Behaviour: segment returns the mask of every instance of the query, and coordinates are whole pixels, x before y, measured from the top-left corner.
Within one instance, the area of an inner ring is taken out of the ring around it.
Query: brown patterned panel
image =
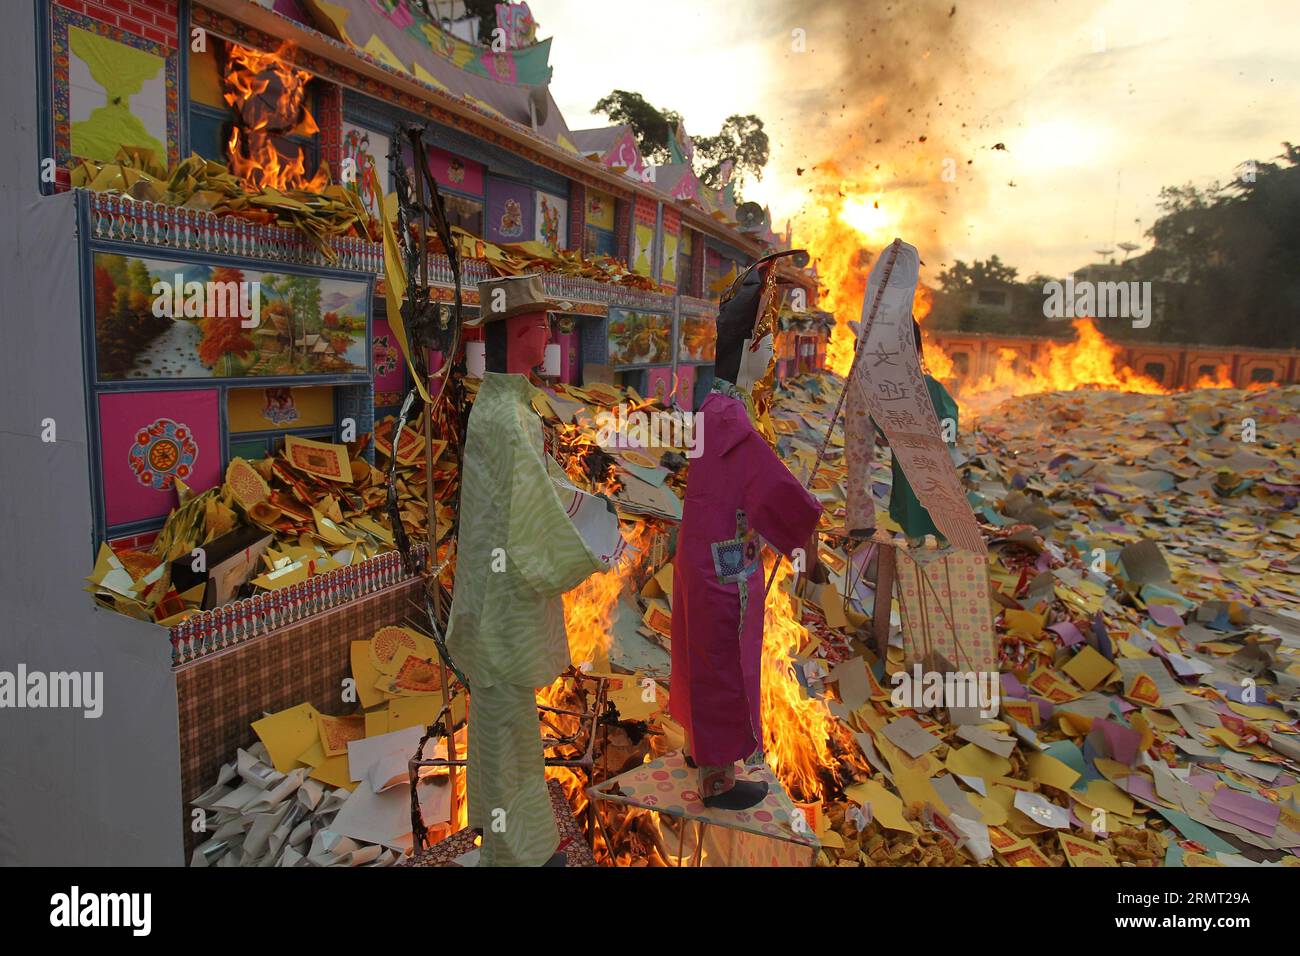
[[[342,680],[350,675],[350,642],[369,639],[380,626],[399,623],[409,613],[419,585],[418,578],[363,597],[338,608],[175,669],[176,678],[183,804],[181,814],[187,857],[203,836],[191,831],[189,802],[215,783],[222,764],[234,759],[237,748],[251,746],[257,740],[250,724],[262,716],[308,701],[326,714],[343,714],[355,708],[341,701]]]

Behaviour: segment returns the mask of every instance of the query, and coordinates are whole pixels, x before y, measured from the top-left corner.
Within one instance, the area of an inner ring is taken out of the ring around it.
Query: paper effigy
[[[919,275],[920,260],[916,248],[900,241],[880,255],[872,269],[863,306],[863,323],[858,358],[848,386],[850,440],[857,439],[848,450],[851,466],[855,452],[861,457],[863,443],[870,452],[870,435],[860,436],[864,407],[882,430],[921,504],[929,511],[935,525],[954,546],[982,555],[988,551],[941,433],[940,424],[928,394],[915,345],[912,323],[912,304]],[[871,310],[879,291],[881,299],[871,320]]]

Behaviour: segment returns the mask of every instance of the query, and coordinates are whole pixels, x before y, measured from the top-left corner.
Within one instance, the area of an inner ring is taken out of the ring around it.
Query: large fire
[[[308,84],[312,74],[289,65],[285,57],[285,47],[272,53],[229,44],[224,71],[225,99],[235,112],[235,120],[226,146],[232,171],[242,178],[250,192],[265,189],[319,191],[329,184],[329,172],[322,162],[312,176],[306,176],[306,159],[301,146],[293,159],[284,155],[274,141],[278,137],[315,135],[319,130],[307,105]]]
[[[908,234],[909,214],[929,224],[930,217],[909,205],[907,190],[899,197],[879,186],[844,180],[833,194],[824,192],[819,203],[801,216],[796,235],[797,242],[808,249],[817,267],[822,288],[821,306],[837,317],[827,351],[827,367],[842,377],[851,369],[857,340],[849,323],[859,321],[872,257],[888,245],[894,234]],[[912,314],[922,324],[925,367],[936,378],[955,384],[956,397],[965,410],[984,410],[1006,399],[1023,394],[1090,387],[1157,395],[1169,391],[1157,381],[1126,366],[1121,358],[1121,348],[1106,338],[1089,317],[1073,321],[1074,339],[1067,341],[1045,341],[1041,353],[1032,360],[1012,349],[1001,349],[993,371],[961,382],[952,359],[925,329],[925,320],[934,307],[934,291],[923,283],[917,285]],[[1228,368],[1221,367],[1196,381],[1195,388],[1233,388]]]

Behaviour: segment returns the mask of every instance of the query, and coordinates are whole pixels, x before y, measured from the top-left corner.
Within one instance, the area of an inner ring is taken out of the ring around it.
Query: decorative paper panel
[[[673,391],[673,371],[671,366],[648,368],[646,375],[646,393],[644,397],[653,397],[666,404],[670,403]]]
[[[896,589],[907,647],[907,664],[922,660],[930,649],[940,654],[960,671],[997,671],[997,640],[993,630],[987,575],[987,556],[957,549],[938,551],[913,551],[897,548]]]
[[[586,226],[603,229],[612,232],[615,227],[615,201],[614,196],[589,187],[586,192]]]
[[[271,273],[230,267],[96,252],[93,257],[93,299],[97,370],[100,381],[140,379],[195,379],[344,374],[367,371],[367,333],[370,298],[368,282],[286,273]]]
[[[439,148],[430,146],[427,150],[431,169],[435,179],[439,184],[458,191],[480,196],[484,195],[484,168],[480,163],[462,158]]]
[[[350,168],[356,177],[348,182],[348,188],[359,194],[366,208],[372,216],[378,217],[381,213],[384,195],[393,189],[390,183],[388,154],[390,147],[390,138],[386,135],[344,122],[342,129],[342,158],[346,169]]]
[[[227,409],[228,429],[231,433],[330,426],[334,425],[334,392],[332,386],[299,387],[278,386],[263,388],[233,388],[228,392]]]
[[[693,362],[712,363],[715,359],[717,332],[716,321],[710,318],[699,318],[682,316],[680,323],[678,354],[678,362]]]
[[[567,200],[538,190],[535,195],[535,239],[555,250],[567,247]]]
[[[643,276],[652,276],[653,272],[654,239],[655,231],[653,226],[638,222],[634,229],[633,271]]]
[[[486,191],[487,200],[485,238],[494,242],[514,243],[530,240],[534,234],[534,203],[533,190],[524,185],[488,177]]]
[[[78,158],[111,160],[122,145],[152,149],[161,163],[168,164],[179,160],[178,55],[174,49],[54,4],[49,7],[51,20],[51,133],[55,163],[64,170]]]
[[[177,503],[175,483],[177,477],[197,493],[219,484],[222,472],[219,418],[219,392],[214,389],[200,390],[111,393],[98,395],[100,426],[101,483],[107,526],[165,517]]]
[[[372,339],[372,357],[374,377],[374,405],[380,408],[398,404],[403,400],[406,389],[405,365],[387,319],[376,317],[373,322]]]
[[[608,327],[609,350],[608,364],[612,366],[645,365],[670,362],[672,357],[671,348],[672,317],[667,315],[611,309]]]
[[[663,239],[664,259],[661,280],[664,284],[677,284],[677,265],[679,237],[675,234],[665,232]]]

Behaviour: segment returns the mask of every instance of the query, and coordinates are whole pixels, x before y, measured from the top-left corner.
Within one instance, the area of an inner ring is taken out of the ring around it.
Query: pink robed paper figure
[[[718,323],[717,380],[694,420],[697,456],[691,463],[674,565],[671,712],[686,730],[688,756],[701,774],[700,794],[707,806],[742,810],[759,802],[766,793],[766,784],[736,780],[735,764],[762,750],[761,671],[765,593],[762,553],[764,541],[786,556],[809,543],[822,508],[786,467],[753,424],[754,394],[770,395],[773,329],[776,307],[774,266],[770,260],[756,265],[737,281],[734,294],[724,301]]]

